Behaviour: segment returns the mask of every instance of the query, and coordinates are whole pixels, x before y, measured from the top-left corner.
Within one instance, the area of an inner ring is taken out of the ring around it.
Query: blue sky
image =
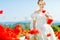
[[[14,20],[14,22],[18,21],[25,20],[26,17],[28,21],[29,20],[31,16],[31,15],[34,11],[38,9],[37,0],[0,0],[0,9],[3,9],[4,12],[2,13],[4,14],[0,14],[0,22],[5,22],[6,20],[6,22],[10,21],[13,22]],[[53,17],[55,21],[60,21],[60,0],[44,0],[46,3],[45,9],[49,11]]]

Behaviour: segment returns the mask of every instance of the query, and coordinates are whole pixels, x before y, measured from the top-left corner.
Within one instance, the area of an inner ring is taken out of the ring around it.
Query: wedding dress
[[[32,18],[30,27],[31,27],[32,30],[33,28],[33,20],[36,20],[36,24],[35,25],[36,29],[40,30],[40,33],[36,36],[38,36],[39,40],[56,40],[54,32],[52,28],[51,29],[51,25],[47,24],[46,16],[44,15],[48,12],[43,13],[41,12],[34,12],[31,16]],[[47,37],[47,33],[48,35],[50,32],[51,36],[49,37]]]

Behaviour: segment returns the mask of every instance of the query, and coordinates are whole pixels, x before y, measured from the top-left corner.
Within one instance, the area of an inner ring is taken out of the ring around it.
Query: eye
[[[38,4],[41,5],[45,5],[43,4]]]

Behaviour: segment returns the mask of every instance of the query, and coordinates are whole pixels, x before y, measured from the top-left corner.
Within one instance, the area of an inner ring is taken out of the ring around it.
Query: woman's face
[[[45,5],[45,2],[41,1],[38,3],[39,8],[43,9]]]

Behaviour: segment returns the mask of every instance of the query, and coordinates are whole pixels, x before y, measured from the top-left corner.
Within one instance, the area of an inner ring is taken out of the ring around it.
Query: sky
[[[0,0],[0,9],[4,10],[3,11],[3,14],[0,14],[0,22],[16,22],[24,20],[30,20],[31,18],[31,14],[38,9],[37,1],[39,0]],[[44,0],[46,3],[45,9],[48,10],[53,17],[54,19],[54,21],[60,21],[60,0]]]

